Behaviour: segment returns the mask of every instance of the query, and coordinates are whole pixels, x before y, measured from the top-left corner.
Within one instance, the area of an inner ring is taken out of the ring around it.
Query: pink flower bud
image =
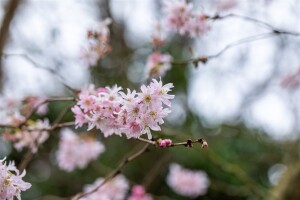
[[[159,142],[159,146],[162,148],[164,148],[168,145],[167,144],[165,140],[163,140]]]

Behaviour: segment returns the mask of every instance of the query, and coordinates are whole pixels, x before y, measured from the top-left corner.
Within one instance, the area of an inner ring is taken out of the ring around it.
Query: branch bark
[[[5,46],[9,33],[9,27],[14,16],[19,5],[21,1],[22,0],[10,0],[7,4],[6,9],[4,10],[6,10],[2,24],[0,30],[0,59],[1,57],[2,58],[3,50]],[[3,80],[3,79],[2,60],[3,59],[1,59],[0,66],[0,90],[2,90]]]

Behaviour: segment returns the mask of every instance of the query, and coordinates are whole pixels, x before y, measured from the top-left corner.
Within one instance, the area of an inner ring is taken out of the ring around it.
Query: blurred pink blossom
[[[114,178],[100,187],[99,189],[92,193],[82,198],[79,199],[81,200],[124,200],[128,191],[129,187],[128,182],[124,176],[123,175],[119,175]],[[98,178],[93,184],[85,186],[84,188],[84,192],[88,192],[93,190],[99,186],[100,185],[101,185],[104,179],[102,178]]]
[[[41,120],[33,121],[29,120],[26,124],[26,126],[21,128],[22,129],[15,129],[14,132],[7,132],[4,134],[4,138],[14,143],[14,147],[19,151],[21,151],[24,147],[28,147],[31,151],[32,153],[36,153],[38,149],[39,146],[47,140],[49,136],[49,132],[46,130],[50,128],[50,125],[48,119],[44,119],[46,120]]]
[[[196,198],[198,196],[203,195],[205,194],[210,183],[210,182],[206,173],[200,170],[199,171],[186,169],[179,165],[180,164],[174,164],[174,163],[170,165],[170,169],[169,173],[167,177],[167,183],[172,190],[178,194],[188,197],[192,198]]]
[[[189,19],[186,24],[186,31],[190,36],[190,37],[194,38],[202,36],[205,33],[210,30],[210,26],[207,21],[206,17],[202,14],[200,13],[196,13],[198,14],[195,14],[191,17]]]
[[[85,46],[81,51],[81,53],[80,57],[85,63],[88,67],[90,67],[96,65],[98,60],[104,57],[111,49],[109,42],[110,32],[108,26],[113,21],[109,18],[106,18],[106,19],[100,22],[97,27],[94,28],[89,30],[87,34],[87,42]]]
[[[44,115],[47,114],[48,110],[48,103],[45,103],[45,102],[47,99],[47,97],[41,96],[29,96],[25,98],[25,102],[26,102],[25,104],[31,109],[36,109],[36,113],[40,115]]]
[[[171,69],[171,65],[172,57],[168,54],[162,54],[159,52],[153,52],[148,58],[146,66],[146,76],[147,78],[152,77],[160,77],[165,75],[167,71]]]
[[[166,30],[167,29],[171,32],[180,33],[178,34],[183,35],[187,34],[191,37],[193,38],[202,36],[205,33],[210,30],[210,26],[205,15],[197,11],[196,13],[192,12],[193,7],[193,3],[188,3],[184,0],[165,0],[163,4],[163,8],[164,14],[163,18],[165,22],[166,26]]]
[[[127,200],[152,200],[152,198],[149,194],[148,195],[145,191],[144,187],[140,185],[136,185],[132,187],[131,193]]]
[[[188,3],[187,4],[185,0],[167,0],[163,1],[164,8],[163,9],[167,26],[170,30],[177,32],[182,35],[186,33],[186,24],[191,16],[191,11],[193,7],[193,3]]]
[[[300,67],[297,71],[291,74],[284,76],[281,81],[281,86],[288,88],[299,88],[300,84]]]
[[[56,158],[58,163],[58,166],[62,169],[68,171],[73,171],[77,167],[82,169],[87,166],[89,162],[96,159],[99,155],[105,151],[105,148],[103,144],[93,138],[89,137],[80,137],[74,132],[70,128],[66,128],[61,130],[61,137],[58,150],[56,154]]]

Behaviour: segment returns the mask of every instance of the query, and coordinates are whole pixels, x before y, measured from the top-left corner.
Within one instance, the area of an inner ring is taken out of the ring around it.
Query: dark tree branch
[[[0,30],[0,58],[2,58],[3,52],[9,33],[9,28],[12,20],[21,1],[22,0],[9,0],[5,9],[6,10],[2,24]],[[2,59],[0,62],[0,90],[2,90],[3,78],[2,63]]]

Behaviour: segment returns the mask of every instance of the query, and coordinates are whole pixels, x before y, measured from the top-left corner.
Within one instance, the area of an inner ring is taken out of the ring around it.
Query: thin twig
[[[257,24],[261,25],[271,31],[271,32],[256,35],[244,38],[231,43],[227,45],[217,53],[212,55],[207,56],[203,56],[186,60],[184,61],[176,61],[170,62],[175,65],[180,65],[184,66],[188,64],[192,63],[196,65],[200,62],[204,64],[210,60],[218,57],[226,51],[233,47],[243,44],[263,39],[270,37],[281,35],[300,36],[300,33],[297,32],[284,30],[276,28],[270,24],[261,20],[260,20],[246,16],[244,16],[236,14],[230,14],[222,16],[218,15],[212,16],[204,16],[208,19],[215,20],[220,20],[230,18],[237,18],[241,19]]]
[[[171,64],[175,65],[179,65],[184,66],[188,64],[192,63],[195,65],[199,64],[197,63],[202,63],[204,64],[211,60],[220,56],[228,50],[232,48],[233,47],[241,45],[247,43],[255,41],[260,40],[271,37],[278,36],[271,32],[266,32],[268,33],[264,33],[256,35],[255,35],[240,39],[231,43],[230,43],[224,47],[218,52],[214,54],[206,56],[201,56],[196,58],[192,58],[187,60],[181,61],[172,61]]]
[[[231,13],[232,14],[223,15],[223,16],[216,14],[218,15],[212,16],[204,16],[208,19],[215,20],[220,20],[230,18],[237,18],[251,22],[262,26],[266,28],[276,34],[284,34],[294,36],[300,36],[300,33],[292,31],[283,30],[278,28],[276,28],[272,25],[264,21],[254,18],[242,15]]]
[[[61,128],[70,126],[74,126],[76,124],[73,122],[65,122],[63,123],[59,123],[53,126],[49,129],[47,130],[51,131],[54,130],[58,128]]]
[[[22,173],[23,170],[26,169],[27,166],[33,157],[34,155],[34,153],[29,149],[23,157],[20,163],[18,168],[21,173]]]
[[[113,172],[109,174],[99,186],[88,192],[86,192],[80,193],[76,195],[71,199],[73,200],[77,200],[83,197],[93,193],[95,192],[112,179],[120,173],[125,166],[127,164],[133,160],[137,158],[144,153],[147,149],[149,145],[150,144],[146,144],[144,147],[137,152],[130,156],[124,159]]]
[[[31,63],[32,63],[35,68],[41,69],[46,71],[52,74],[57,77],[61,84],[73,93],[76,93],[76,90],[71,87],[67,84],[66,84],[62,75],[58,73],[57,74],[57,70],[47,67],[45,67],[35,61],[30,57],[26,54],[20,53],[3,53],[4,58],[12,56],[15,56],[22,57]]]

